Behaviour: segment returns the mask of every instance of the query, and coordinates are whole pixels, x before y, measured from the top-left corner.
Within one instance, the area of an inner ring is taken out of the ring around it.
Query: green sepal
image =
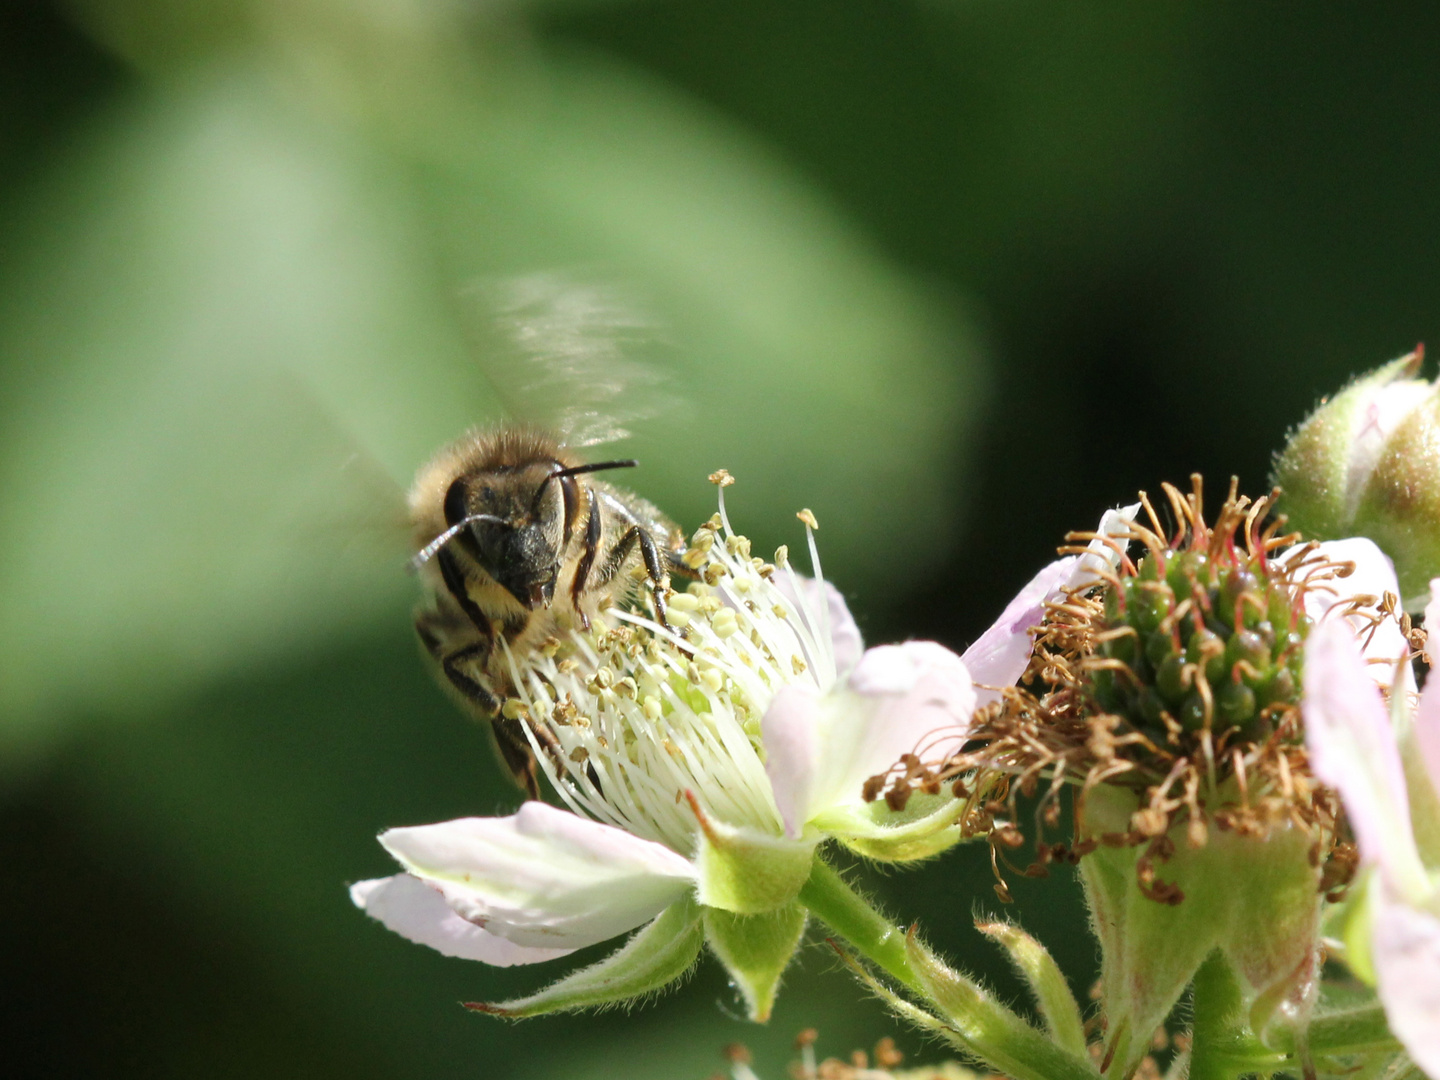
[[[966,803],[945,793],[933,795],[917,793],[911,796],[901,811],[892,810],[884,800],[835,807],[824,812],[811,823],[819,829],[835,837],[845,846],[866,858],[884,862],[908,862],[926,859],[944,852],[962,839],[957,823],[965,811]]]
[[[907,958],[922,992],[952,1031],[957,1044],[1015,1080],[1077,1080],[1099,1076],[1087,1056],[1068,1052],[998,1001],[971,978],[947,966],[912,933],[906,939]]]
[[[706,943],[725,968],[746,1001],[749,1020],[765,1023],[769,1018],[783,972],[794,957],[806,925],[807,911],[802,905],[793,903],[763,914],[741,915],[711,907],[702,909]]]
[[[1327,913],[1325,922],[1327,934],[1339,940],[1343,946],[1343,954],[1339,957],[1355,976],[1372,989],[1377,985],[1377,978],[1372,957],[1371,938],[1373,927],[1373,891],[1376,885],[1376,876],[1371,868],[1362,869],[1350,887],[1345,899]]]
[[[565,977],[536,994],[499,1003],[465,1002],[466,1009],[513,1019],[615,1004],[657,993],[684,977],[697,960],[705,937],[700,906],[687,896],[663,911],[657,918],[634,934],[623,947],[601,961]]]
[[[1083,1016],[1065,977],[1049,953],[1039,941],[1013,924],[998,922],[977,923],[976,928],[1003,947],[1034,995],[1042,1018],[1053,1041],[1067,1051],[1082,1058],[1088,1053]]]
[[[810,874],[819,838],[797,840],[765,834],[746,828],[738,828],[710,819],[692,802],[701,827],[695,861],[698,879],[697,896],[701,904],[739,914],[758,914],[775,910],[793,902]]]
[[[1262,1028],[1275,1007],[1308,984],[1319,940],[1319,869],[1309,863],[1312,838],[1299,829],[1277,824],[1264,840],[1211,828],[1204,847],[1190,847],[1183,824],[1172,831],[1173,855],[1157,865],[1158,877],[1185,894],[1179,903],[1165,905],[1140,891],[1136,865],[1145,848],[1101,846],[1080,860],[1081,876],[1102,955],[1102,995],[1106,1006],[1108,1039],[1105,1056],[1114,1063],[1114,1075],[1127,1075],[1147,1051],[1150,1035],[1166,1018],[1208,955],[1218,948],[1240,978],[1249,1004],[1260,1009],[1251,1019]],[[1102,784],[1087,794],[1081,818],[1083,837],[1125,832],[1138,803],[1132,792]]]

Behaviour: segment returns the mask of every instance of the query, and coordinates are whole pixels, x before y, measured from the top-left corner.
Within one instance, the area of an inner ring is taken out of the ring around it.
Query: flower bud
[[[1427,582],[1440,573],[1440,387],[1416,378],[1424,353],[1418,350],[1362,376],[1320,406],[1295,430],[1273,464],[1273,482],[1284,490],[1281,506],[1291,525],[1312,539],[1329,540],[1362,535],[1375,541],[1394,562],[1406,609],[1418,610],[1428,599]]]

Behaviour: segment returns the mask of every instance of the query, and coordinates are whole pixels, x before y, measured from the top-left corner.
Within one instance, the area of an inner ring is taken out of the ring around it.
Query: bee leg
[[[494,717],[498,712],[500,702],[485,686],[462,670],[459,665],[477,655],[488,646],[477,644],[462,649],[438,659],[443,673],[451,685],[469,702],[486,715]]]
[[[602,535],[602,525],[598,500],[590,493],[589,498],[590,510],[587,523],[583,549],[574,576],[571,587],[572,608],[579,614],[583,630],[590,630],[589,618],[580,606],[580,598],[584,591],[597,555]]]
[[[662,549],[661,556],[666,572],[673,577],[677,576],[690,580],[700,581],[702,576],[700,571],[687,565],[683,560],[684,549],[678,550]]]
[[[538,764],[519,720],[509,720],[497,717],[491,726],[495,745],[501,759],[513,779],[526,793],[528,800],[539,800],[541,795],[538,777]]]
[[[652,584],[652,590],[658,622],[666,629],[670,629],[664,595],[666,577],[659,551],[650,533],[637,524],[630,527],[609,551],[599,580],[600,584],[607,583],[619,573],[631,551],[638,543],[649,580]]]
[[[434,658],[448,683],[478,712],[489,719],[489,727],[500,759],[513,780],[524,790],[530,799],[540,799],[537,763],[519,720],[508,720],[499,715],[499,702],[495,695],[477,680],[461,669],[461,664],[487,652],[491,646],[488,641],[477,642],[445,655],[438,640],[421,619],[417,620],[416,627],[422,642]]]
[[[469,593],[466,584],[464,575],[455,559],[448,550],[442,550],[437,557],[442,576],[443,583],[454,602],[471,622],[482,637],[493,642],[494,630],[490,620],[479,607]]]

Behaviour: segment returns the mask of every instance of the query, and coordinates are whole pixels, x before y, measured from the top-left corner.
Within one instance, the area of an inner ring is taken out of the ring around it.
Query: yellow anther
[[[813,513],[810,509],[806,508],[797,513],[796,517],[813,530],[818,530],[818,523]]]
[[[729,472],[722,468],[709,475],[708,479],[711,483],[723,488],[732,485],[735,481]]]

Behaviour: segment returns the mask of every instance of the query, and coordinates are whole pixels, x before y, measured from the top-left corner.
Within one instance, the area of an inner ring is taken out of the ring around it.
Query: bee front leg
[[[638,524],[630,527],[615,544],[607,555],[599,581],[601,585],[614,578],[620,571],[633,548],[638,544],[646,570],[646,575],[652,584],[652,594],[655,604],[657,620],[665,629],[671,629],[667,616],[665,597],[666,575],[659,551],[650,533]]]
[[[591,493],[589,498],[590,510],[588,517],[583,549],[574,576],[571,587],[571,595],[572,607],[580,617],[582,628],[587,631],[591,628],[588,616],[580,605],[580,599],[584,591],[592,568],[596,559],[602,535],[602,524],[598,502]]]
[[[497,753],[511,777],[530,799],[540,799],[538,765],[519,720],[509,720],[499,714],[500,702],[489,689],[463,669],[462,665],[487,654],[491,647],[490,641],[480,641],[445,654],[438,640],[422,619],[415,624],[422,641],[435,660],[447,682],[479,716],[487,720]]]

